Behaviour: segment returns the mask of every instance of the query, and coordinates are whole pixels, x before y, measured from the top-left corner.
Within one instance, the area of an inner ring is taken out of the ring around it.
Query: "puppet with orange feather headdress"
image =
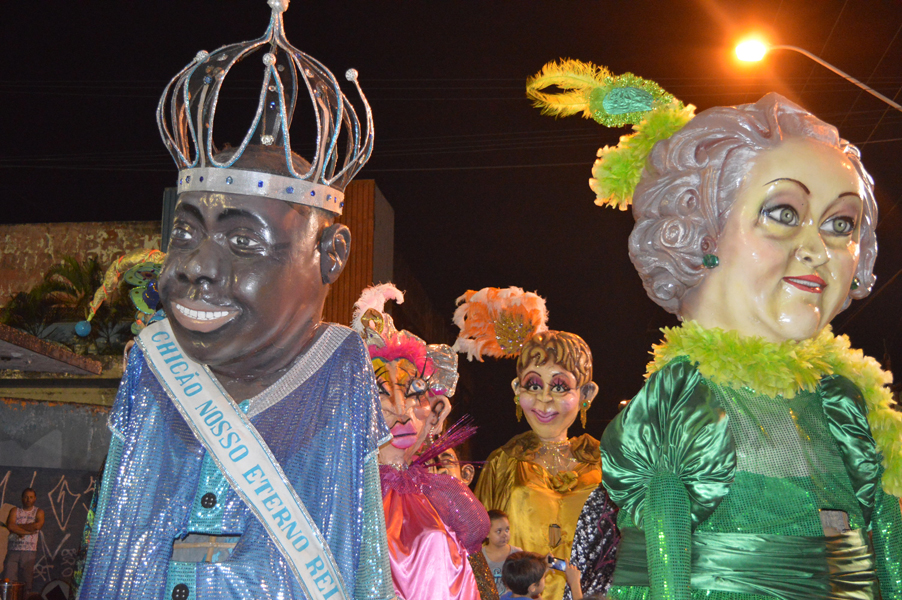
[[[544,298],[512,286],[505,289],[491,288],[468,292],[459,298],[453,322],[462,330],[453,348],[481,361],[483,356],[517,357],[517,376],[512,383],[518,421],[524,416],[531,428],[491,453],[477,483],[476,495],[488,509],[501,510],[508,514],[511,526],[510,544],[534,552],[569,558],[578,517],[587,498],[601,481],[601,466],[598,440],[586,434],[570,439],[567,432],[579,413],[584,428],[586,413],[599,389],[592,379],[592,358],[590,349],[582,338],[572,333],[548,330]],[[558,575],[547,579],[545,598],[560,599],[564,593],[565,577]],[[608,543],[616,544],[613,525]],[[490,562],[498,557],[487,556]]]

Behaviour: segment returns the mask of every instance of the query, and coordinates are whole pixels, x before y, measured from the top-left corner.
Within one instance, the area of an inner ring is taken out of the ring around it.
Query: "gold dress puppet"
[[[517,419],[526,418],[531,430],[517,436],[490,454],[476,486],[476,494],[487,509],[498,509],[508,514],[511,527],[510,544],[537,553],[569,558],[576,523],[585,501],[602,480],[598,440],[587,434],[570,438],[567,432],[579,414],[584,425],[586,414],[599,388],[592,380],[592,356],[588,345],[576,334],[548,330],[544,299],[515,287],[505,289],[489,288],[468,292],[458,300],[455,323],[462,329],[454,348],[480,360],[485,356],[517,358],[517,376],[512,383]],[[555,572],[549,576],[544,599],[561,599],[565,585],[563,574]]]

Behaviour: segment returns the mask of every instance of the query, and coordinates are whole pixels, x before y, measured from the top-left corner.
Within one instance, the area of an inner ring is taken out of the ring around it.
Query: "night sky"
[[[736,63],[730,50],[739,37],[754,30],[774,43],[801,46],[894,98],[902,89],[902,2],[885,0],[580,1],[294,0],[284,18],[289,41],[339,74],[355,67],[375,114],[376,140],[373,158],[358,177],[374,178],[396,213],[396,244],[440,310],[451,318],[455,298],[469,288],[517,285],[547,297],[551,328],[579,333],[593,349],[599,396],[590,414],[589,431],[598,437],[620,401],[640,389],[649,346],[659,339],[658,328],[677,322],[647,298],[626,253],[632,215],[596,207],[587,183],[597,147],[615,142],[627,129],[609,130],[577,116],[555,121],[531,107],[524,93],[524,81],[549,61],[565,56],[603,64],[616,73],[629,71],[651,79],[697,109],[755,101],[767,91],[780,92],[839,128],[842,135],[861,146],[864,163],[876,180],[881,214],[876,294],[839,315],[833,325],[871,355],[902,366],[902,278],[892,279],[902,268],[902,170],[897,166],[902,144],[902,115],[801,55],[781,50],[753,67]],[[192,0],[113,3],[76,1],[43,3],[9,2],[4,6],[1,93],[3,98],[2,219],[7,223],[160,219],[162,189],[175,183],[177,170],[158,137],[154,113],[163,85],[199,51],[263,35],[270,12],[264,0]],[[527,425],[516,425],[509,382],[515,374],[512,361],[491,362],[473,369],[481,392],[470,410],[483,428],[476,438],[475,457],[479,459]],[[251,80],[234,88],[255,95]]]

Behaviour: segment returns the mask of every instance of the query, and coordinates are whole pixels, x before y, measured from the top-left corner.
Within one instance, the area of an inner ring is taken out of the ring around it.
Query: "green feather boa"
[[[822,378],[833,374],[844,376],[856,384],[865,399],[871,432],[883,457],[884,472],[882,482],[885,492],[902,497],[902,414],[892,408],[895,402],[887,385],[892,383],[892,373],[883,370],[875,359],[864,355],[861,350],[853,349],[847,336],[835,336],[829,326],[813,338],[799,342],[789,341],[777,343],[758,337],[743,337],[738,332],[703,328],[697,322],[689,321],[677,328],[663,328],[664,339],[661,344],[652,346],[654,359],[647,366],[647,375],[658,371],[675,358],[685,356],[695,362],[701,375],[716,384],[732,387],[747,386],[759,393],[775,397],[792,398],[801,390],[813,392]]]

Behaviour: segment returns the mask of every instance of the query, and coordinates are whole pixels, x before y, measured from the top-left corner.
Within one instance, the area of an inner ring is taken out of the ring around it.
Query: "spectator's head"
[[[33,488],[28,487],[24,489],[22,493],[22,504],[24,509],[29,510],[33,507],[36,501],[36,494]]]
[[[517,595],[535,599],[541,597],[545,587],[545,577],[548,567],[545,557],[533,552],[516,552],[509,555],[502,567],[502,581],[508,589]]]
[[[501,548],[508,545],[510,538],[510,525],[508,515],[502,511],[493,509],[488,511],[488,515],[490,519],[491,525],[487,539],[488,545],[498,548]]]

